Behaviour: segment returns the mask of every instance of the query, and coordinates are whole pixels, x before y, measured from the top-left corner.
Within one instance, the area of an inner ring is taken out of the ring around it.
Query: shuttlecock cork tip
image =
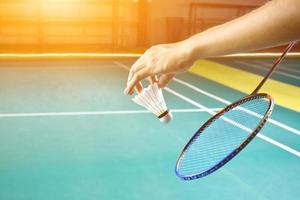
[[[166,110],[166,111],[159,116],[158,115],[159,120],[163,123],[169,123],[172,119],[173,118],[172,113],[168,110]]]

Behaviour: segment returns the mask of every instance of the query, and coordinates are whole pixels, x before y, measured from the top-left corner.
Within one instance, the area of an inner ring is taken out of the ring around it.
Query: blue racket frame
[[[242,99],[238,100],[227,106],[221,110],[216,114],[209,119],[206,123],[204,123],[192,137],[183,149],[176,163],[175,172],[178,177],[184,180],[192,180],[204,177],[214,172],[223,166],[245,148],[250,142],[258,133],[266,123],[268,118],[271,114],[274,106],[274,102],[273,98],[269,95],[265,93],[258,93],[250,95],[249,95],[242,98]],[[259,98],[264,98],[269,99],[269,106],[267,111],[256,128],[254,130],[241,144],[213,167],[208,170],[198,174],[188,175],[190,176],[184,176],[179,173],[180,162],[181,162],[185,155],[185,153],[194,142],[207,127],[226,112],[227,112],[236,107],[244,103]]]

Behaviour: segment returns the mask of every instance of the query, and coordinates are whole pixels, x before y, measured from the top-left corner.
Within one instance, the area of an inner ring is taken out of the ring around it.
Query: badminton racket
[[[236,101],[216,113],[210,110],[206,111],[213,115],[207,122],[203,124],[200,128],[192,137],[184,147],[176,163],[175,172],[178,177],[184,180],[192,180],[206,176],[214,172],[223,166],[245,148],[263,127],[267,121],[268,117],[270,116],[274,106],[274,100],[269,94],[263,93],[258,93],[261,88],[276,68],[296,43],[297,42],[291,42],[284,51],[281,56],[277,59],[272,67],[255,89],[251,94]]]

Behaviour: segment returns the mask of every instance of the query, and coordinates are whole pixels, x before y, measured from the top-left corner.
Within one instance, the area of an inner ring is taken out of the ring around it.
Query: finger
[[[144,60],[141,56],[132,66],[129,72],[127,83],[130,82],[131,78],[132,79],[134,73],[140,70],[145,67],[146,67],[146,62],[142,61]]]
[[[129,71],[128,77],[127,80],[127,85],[128,83],[132,78],[133,75],[136,70],[135,71],[136,64],[137,66],[136,61],[131,67]]]
[[[150,83],[151,84],[155,84],[153,83],[158,82],[157,76],[150,76],[148,79]]]
[[[162,88],[163,88],[174,78],[175,74],[167,74],[160,76],[158,82],[159,87]]]
[[[150,75],[149,69],[148,68],[144,68],[142,69],[137,72],[133,74],[132,78],[128,83],[127,87],[124,92],[125,94],[129,95],[133,93],[133,90],[134,88],[138,83],[139,82],[144,79]]]
[[[135,88],[135,92],[139,93],[142,92],[143,88],[143,86],[141,82],[138,82]]]

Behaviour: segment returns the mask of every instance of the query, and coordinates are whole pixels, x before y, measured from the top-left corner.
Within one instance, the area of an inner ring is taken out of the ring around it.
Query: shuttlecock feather
[[[168,109],[165,102],[162,92],[157,83],[153,83],[155,84],[150,84],[147,88],[143,89],[142,92],[137,94],[132,100],[139,105],[145,108],[156,115],[159,119],[161,122],[166,123],[172,120],[172,115],[170,111]]]

